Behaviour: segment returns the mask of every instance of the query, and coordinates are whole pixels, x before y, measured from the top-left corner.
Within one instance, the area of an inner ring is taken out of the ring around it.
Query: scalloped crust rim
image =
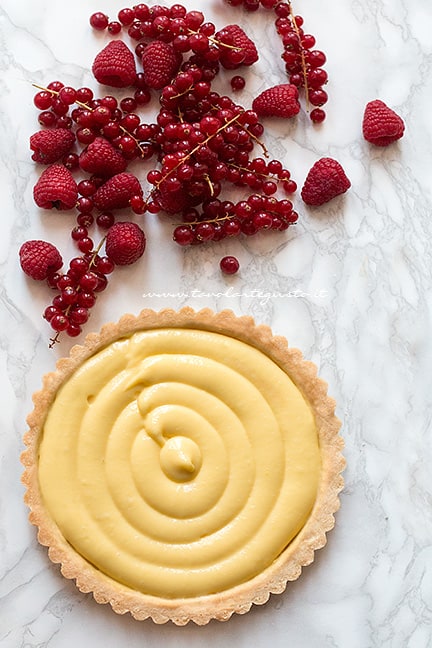
[[[43,376],[43,388],[33,395],[34,408],[27,418],[28,430],[24,436],[25,449],[20,458],[25,468],[21,481],[26,485],[25,501],[30,510],[29,519],[38,529],[38,541],[47,547],[50,561],[60,564],[63,577],[76,580],[76,585],[81,592],[91,593],[98,603],[109,603],[117,614],[129,613],[137,620],[152,619],[157,625],[171,621],[180,627],[190,621],[203,626],[213,619],[226,622],[233,614],[246,614],[252,606],[266,603],[271,594],[280,594],[286,589],[287,583],[299,577],[303,568],[314,561],[314,552],[326,545],[326,534],[335,526],[334,514],[340,507],[339,494],[344,484],[342,474],[346,462],[342,454],[343,441],[339,434],[341,423],[335,414],[335,401],[327,395],[327,383],[317,376],[317,367],[311,362],[304,360],[301,351],[289,347],[285,337],[275,336],[267,325],[257,325],[251,316],[236,316],[230,309],[215,313],[210,309],[196,310],[186,307],[178,311],[167,309],[160,311],[145,309],[138,315],[126,314],[118,322],[105,324],[99,333],[89,333],[82,344],[72,347],[69,357],[58,360],[56,370]],[[305,396],[314,412],[322,455],[322,468],[320,484],[315,504],[308,521],[296,537],[267,569],[252,579],[226,591],[190,599],[160,599],[133,590],[115,581],[99,571],[72,549],[44,508],[38,485],[38,449],[46,415],[60,385],[67,380],[81,363],[102,348],[116,340],[142,330],[167,327],[204,329],[232,336],[262,350],[285,370]]]

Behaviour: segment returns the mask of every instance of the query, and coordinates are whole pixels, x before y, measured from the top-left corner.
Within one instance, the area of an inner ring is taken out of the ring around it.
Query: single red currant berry
[[[92,100],[94,95],[92,90],[90,88],[86,87],[81,87],[76,90],[76,100],[82,102],[82,103],[86,103]]]
[[[131,197],[130,202],[130,206],[133,212],[139,215],[145,213],[146,209],[146,203],[144,197],[140,195],[135,195]]]
[[[64,86],[60,91],[58,96],[59,98],[64,104],[69,105],[73,104],[76,100],[77,93],[75,89],[72,87],[68,86]]]
[[[90,17],[90,24],[94,29],[99,30],[105,30],[108,25],[109,20],[107,15],[106,15],[101,12],[94,12]]]
[[[67,317],[60,313],[55,315],[51,318],[50,322],[51,326],[55,331],[60,332],[66,330],[69,325],[69,321]]]
[[[86,272],[87,272],[88,268],[88,262],[82,257],[74,257],[70,262],[70,269],[74,271],[78,276],[80,276]]]
[[[76,220],[77,220],[77,224],[83,227],[89,228],[93,223],[94,221],[94,216],[90,213],[79,213]]]
[[[75,303],[77,295],[77,293],[76,289],[72,286],[67,286],[62,290],[61,295],[61,297],[64,303],[68,305]]]
[[[95,289],[95,292],[100,292],[104,291],[107,286],[108,282],[106,276],[100,273],[98,273],[98,285]]]
[[[60,81],[57,80],[51,81],[47,86],[48,89],[53,91],[55,92],[59,92],[64,85],[65,84]]]
[[[70,323],[66,330],[67,335],[70,337],[77,337],[82,331],[81,327],[79,325],[72,323]]]
[[[74,153],[69,153],[62,158],[62,162],[65,167],[72,171],[78,169],[79,165],[79,158],[78,154]]]
[[[212,223],[206,222],[200,222],[196,227],[196,234],[198,239],[202,241],[211,241],[214,236],[214,227]]]
[[[103,229],[108,229],[114,224],[115,220],[114,214],[110,212],[102,212],[96,217],[96,221],[97,225]]]
[[[325,54],[321,51],[317,50],[310,50],[306,55],[306,61],[310,66],[312,68],[319,68],[323,66],[326,62],[326,58]]]
[[[88,237],[84,237],[77,242],[78,247],[81,252],[86,253],[92,251],[93,247],[93,240]]]
[[[131,24],[133,21],[135,17],[135,13],[133,9],[129,8],[122,8],[118,13],[118,19],[122,24],[127,26]]]
[[[81,226],[77,226],[72,229],[71,234],[72,238],[74,241],[78,241],[88,236],[88,232],[87,228]]]
[[[288,194],[294,193],[297,189],[297,184],[292,180],[285,180],[282,182],[282,186],[285,192]]]
[[[100,257],[97,266],[98,271],[104,275],[106,275],[112,273],[115,268],[115,264],[106,256],[102,256],[104,257]]]
[[[228,274],[234,274],[238,271],[240,266],[239,262],[236,257],[232,256],[224,256],[220,261],[220,268],[223,273]]]
[[[326,116],[326,115],[325,111],[320,108],[316,108],[311,111],[310,115],[310,119],[315,123],[321,123],[325,120]]]
[[[57,116],[51,111],[47,110],[40,113],[38,119],[39,124],[47,128],[55,126],[57,121]]]
[[[173,240],[177,243],[182,246],[186,246],[191,245],[195,238],[194,230],[190,227],[185,225],[184,226],[180,225],[174,229],[173,236]]]
[[[96,302],[96,296],[91,292],[80,291],[77,295],[77,306],[81,306],[85,308],[89,308],[93,307]]]
[[[231,87],[233,91],[239,91],[243,89],[245,87],[246,83],[245,79],[241,76],[237,75],[232,77],[230,81]]]
[[[43,318],[50,322],[52,318],[56,315],[61,315],[62,313],[58,309],[51,305],[50,304],[45,310],[43,314]]]
[[[69,312],[69,318],[71,323],[77,325],[81,325],[87,322],[89,315],[88,309],[82,306],[74,306]]]
[[[320,106],[324,105],[327,101],[328,100],[328,96],[326,92],[324,90],[320,89],[314,89],[309,92],[309,100],[312,105],[316,106]]]
[[[134,99],[138,105],[145,105],[149,103],[151,99],[151,94],[149,89],[147,88],[140,88],[135,91],[134,95]]]
[[[137,108],[137,104],[136,100],[132,97],[124,97],[120,102],[120,107],[123,112],[128,113],[133,113]],[[126,124],[121,124],[126,128],[127,128]],[[137,125],[136,123],[135,128],[139,123],[139,120]]]
[[[92,121],[98,125],[102,126],[107,124],[111,119],[111,110],[107,107],[102,105],[97,107],[91,112]]]
[[[81,196],[85,197],[89,197],[94,194],[96,190],[96,186],[94,182],[91,181],[86,179],[87,180],[83,180],[78,183],[78,191]]]
[[[98,278],[94,272],[89,271],[83,274],[80,278],[79,282],[82,289],[87,292],[91,292],[94,291],[98,284]]]
[[[108,25],[108,30],[111,35],[115,35],[119,34],[122,28],[122,26],[120,22],[116,21],[110,21]]]
[[[52,111],[58,116],[63,116],[67,114],[69,110],[69,105],[65,103],[58,96],[53,99],[52,107]]]
[[[93,142],[96,136],[94,132],[91,129],[87,127],[82,127],[84,128],[78,128],[76,132],[76,137],[79,142],[86,145],[89,144]]]
[[[35,106],[40,110],[46,110],[51,107],[53,100],[53,95],[49,92],[45,91],[41,91],[36,94],[33,101]]]
[[[82,196],[84,197],[79,198],[77,202],[77,208],[81,213],[85,213],[86,214],[90,213],[93,208],[93,202],[90,197],[86,197]]]

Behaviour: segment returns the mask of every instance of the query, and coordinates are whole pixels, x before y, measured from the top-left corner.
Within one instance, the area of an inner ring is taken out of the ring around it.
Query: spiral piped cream
[[[133,589],[152,595],[171,598],[192,597],[219,592],[253,578],[276,559],[307,521],[315,501],[320,475],[320,451],[312,409],[291,379],[270,357],[252,346],[227,335],[203,330],[167,328],[138,332],[114,342],[86,360],[60,388],[45,420],[39,459],[39,482],[44,503],[69,544],[102,572]]]

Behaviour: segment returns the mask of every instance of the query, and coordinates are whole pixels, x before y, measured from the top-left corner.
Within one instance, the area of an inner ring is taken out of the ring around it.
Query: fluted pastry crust
[[[27,419],[29,428],[24,437],[26,448],[21,457],[25,469],[22,479],[26,487],[25,501],[30,509],[29,519],[38,529],[38,541],[47,547],[51,562],[60,563],[62,574],[67,578],[74,579],[81,592],[91,592],[98,603],[109,603],[116,613],[123,614],[128,612],[138,620],[149,618],[160,624],[169,621],[183,626],[190,621],[202,626],[212,619],[226,621],[233,613],[242,614],[247,613],[253,604],[263,605],[272,593],[278,594],[284,591],[288,582],[298,578],[303,567],[313,562],[314,552],[326,545],[326,533],[334,527],[334,515],[339,507],[339,494],[343,486],[342,472],[346,464],[342,454],[343,442],[339,434],[341,424],[335,414],[335,401],[327,395],[327,384],[317,376],[317,367],[304,359],[300,351],[289,347],[286,338],[273,335],[269,327],[255,324],[253,318],[248,316],[237,317],[232,311],[226,310],[216,313],[209,309],[197,311],[187,307],[178,311],[167,309],[157,312],[146,308],[138,316],[127,314],[116,323],[106,324],[99,333],[91,333],[85,338],[84,343],[73,347],[68,358],[62,358],[57,363],[56,370],[44,376],[42,389],[33,395],[34,409]],[[268,356],[287,373],[311,406],[315,419],[321,454],[322,467],[317,497],[311,514],[303,528],[271,565],[252,579],[219,593],[191,598],[166,599],[137,592],[105,575],[77,553],[65,539],[46,509],[40,491],[38,476],[39,445],[47,414],[59,388],[85,360],[115,340],[138,331],[168,327],[175,328],[191,328],[216,332],[238,339],[257,348]]]

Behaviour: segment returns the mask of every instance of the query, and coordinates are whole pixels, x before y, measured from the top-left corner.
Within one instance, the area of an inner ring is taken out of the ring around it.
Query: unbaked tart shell
[[[146,308],[138,315],[125,315],[116,323],[108,323],[97,333],[89,333],[82,344],[72,347],[69,357],[60,359],[57,363],[56,370],[43,376],[43,388],[33,395],[34,409],[27,419],[28,429],[24,437],[26,448],[21,457],[25,469],[22,480],[26,487],[25,501],[30,510],[29,519],[38,529],[38,541],[48,548],[48,555],[53,563],[59,563],[64,577],[75,580],[79,591],[91,594],[98,603],[109,604],[117,614],[129,613],[137,620],[151,619],[159,624],[171,621],[177,625],[185,625],[190,621],[203,626],[213,619],[225,622],[233,613],[242,614],[248,612],[253,604],[261,605],[267,602],[271,594],[280,594],[285,590],[288,582],[297,580],[303,568],[314,561],[314,552],[326,545],[326,533],[335,526],[334,514],[339,508],[339,494],[343,487],[342,473],[346,464],[342,454],[343,441],[339,433],[341,423],[335,414],[335,401],[327,395],[327,384],[317,376],[317,368],[313,363],[305,360],[298,349],[290,348],[285,337],[275,336],[267,325],[256,325],[252,317],[235,315],[232,311],[226,310],[216,313],[209,309],[197,311],[187,307],[177,311],[168,309],[157,312]],[[318,492],[312,512],[302,529],[271,565],[252,579],[219,593],[191,598],[162,598],[141,593],[118,582],[100,571],[73,549],[66,540],[46,509],[40,491],[38,479],[38,464],[39,446],[46,416],[59,388],[86,359],[117,339],[138,331],[165,327],[191,328],[217,332],[240,340],[262,351],[287,373],[309,403],[315,418],[322,463]]]

